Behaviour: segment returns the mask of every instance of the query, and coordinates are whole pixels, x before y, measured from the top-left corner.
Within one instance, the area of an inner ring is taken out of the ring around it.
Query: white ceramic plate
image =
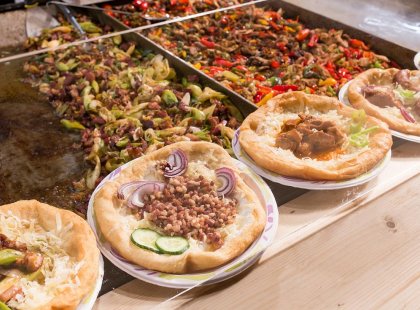
[[[160,286],[183,289],[198,285],[208,285],[226,280],[240,273],[255,263],[259,258],[263,252],[272,242],[276,234],[278,223],[278,211],[275,199],[270,189],[263,179],[255,173],[244,164],[239,161],[235,160],[235,164],[241,170],[243,179],[255,192],[265,207],[266,211],[266,226],[261,236],[241,255],[229,263],[218,268],[205,272],[185,274],[178,275],[158,272],[159,271],[149,270],[128,261],[121,257],[102,236],[96,222],[93,208],[93,204],[97,191],[108,181],[113,179],[124,169],[138,159],[136,159],[124,165],[110,173],[98,186],[93,193],[89,202],[87,214],[87,219],[95,234],[98,241],[98,246],[104,256],[108,258],[114,265],[136,278]]]
[[[90,293],[84,298],[77,308],[77,310],[90,310],[92,309],[95,302],[100,291],[102,285],[104,274],[104,262],[102,256],[103,255],[99,255],[99,270],[97,279],[94,287]]]
[[[396,137],[413,142],[420,143],[420,136],[417,136],[403,133],[393,130],[390,129],[391,134]],[[348,98],[348,88],[351,82],[352,81],[349,81],[340,89],[338,97],[341,102],[349,106],[351,106],[351,104]],[[419,62],[420,60],[420,54],[416,54],[419,55]]]
[[[258,174],[274,182],[288,186],[312,190],[330,190],[346,188],[360,185],[369,181],[376,177],[386,166],[388,164],[391,157],[391,150],[386,154],[385,158],[372,169],[366,173],[356,178],[342,181],[312,181],[290,177],[280,175],[274,172],[268,170],[257,165],[254,161],[241,147],[239,141],[239,128],[235,133],[232,143],[234,153],[238,159],[253,169]]]
[[[420,70],[420,52],[419,52],[415,55],[414,60],[414,64],[416,68]]]

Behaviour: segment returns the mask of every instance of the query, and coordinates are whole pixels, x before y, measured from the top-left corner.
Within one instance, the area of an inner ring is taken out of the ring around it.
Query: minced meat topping
[[[211,244],[216,247],[222,246],[224,241],[222,235],[217,229],[233,223],[236,215],[238,202],[234,199],[227,199],[222,197],[218,197],[216,184],[212,181],[207,180],[203,176],[193,177],[178,176],[169,179],[167,184],[163,190],[151,194],[147,194],[143,197],[144,205],[140,212],[140,216],[144,217],[144,212],[148,212],[148,219],[163,230],[166,234],[193,238]]]

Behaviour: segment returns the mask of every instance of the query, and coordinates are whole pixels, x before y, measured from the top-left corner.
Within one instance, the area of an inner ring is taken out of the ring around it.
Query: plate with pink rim
[[[345,83],[341,89],[340,89],[338,97],[340,101],[346,105],[351,106],[352,106],[349,100],[348,95],[348,88],[351,82],[352,81],[348,81],[346,84]],[[390,129],[391,134],[396,137],[409,141],[413,142],[420,143],[420,136],[417,136],[403,133],[393,130]],[[419,62],[420,60],[420,53],[419,55]]]
[[[238,160],[234,160],[237,167],[241,172],[241,176],[247,185],[251,187],[257,195],[261,202],[265,206],[266,214],[266,225],[262,233],[245,252],[227,264],[214,269],[203,272],[184,274],[169,274],[147,269],[132,263],[123,258],[105,239],[101,233],[95,218],[93,206],[96,194],[101,187],[108,181],[112,180],[118,176],[122,170],[133,164],[138,158],[112,171],[97,187],[92,195],[88,205],[87,220],[93,231],[97,239],[99,248],[103,255],[109,259],[114,265],[136,278],[149,283],[161,286],[180,289],[193,287],[199,285],[207,285],[217,283],[228,279],[242,272],[254,264],[260,257],[266,248],[271,244],[275,237],[278,225],[278,211],[276,202],[273,194],[268,186],[263,179],[244,164]]]
[[[361,185],[375,178],[386,166],[389,162],[391,157],[391,151],[388,152],[383,160],[377,164],[374,168],[358,177],[353,179],[341,181],[313,181],[290,177],[281,175],[259,166],[253,160],[240,146],[239,139],[240,130],[238,129],[235,133],[232,143],[233,150],[237,158],[248,166],[261,176],[274,182],[288,186],[312,190],[330,190],[346,188]]]

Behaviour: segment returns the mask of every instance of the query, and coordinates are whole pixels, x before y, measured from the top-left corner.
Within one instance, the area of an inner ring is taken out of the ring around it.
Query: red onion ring
[[[416,121],[412,115],[404,108],[400,107],[400,111],[405,120],[411,123],[416,123]]]
[[[174,150],[170,155],[167,160],[167,165],[164,170],[164,176],[169,178],[181,175],[187,170],[188,162],[187,156],[186,155],[183,151],[179,150]]]
[[[216,174],[217,180],[221,184],[217,190],[218,195],[222,196],[223,195],[227,195],[231,193],[235,187],[236,185],[236,178],[235,174],[232,169],[225,167],[216,170]]]
[[[120,186],[117,192],[117,198],[123,200],[127,199],[139,186],[146,182],[147,181],[133,181],[124,184]]]
[[[128,199],[127,203],[128,207],[135,209],[136,208],[142,208],[144,204],[143,202],[143,198],[145,194],[152,193],[163,190],[165,186],[165,183],[154,181],[143,181],[143,184],[142,184],[132,193]]]

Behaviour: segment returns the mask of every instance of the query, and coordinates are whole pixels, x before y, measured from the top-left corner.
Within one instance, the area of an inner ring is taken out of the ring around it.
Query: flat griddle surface
[[[79,133],[71,133],[63,128],[48,101],[37,89],[21,81],[24,76],[22,69],[24,61],[16,61],[6,64],[0,64],[0,182],[0,205],[23,199],[36,199],[66,209],[74,209],[78,206],[78,202],[68,198],[74,196],[72,182],[81,178],[86,167],[85,167],[82,150],[74,146],[80,141]]]

